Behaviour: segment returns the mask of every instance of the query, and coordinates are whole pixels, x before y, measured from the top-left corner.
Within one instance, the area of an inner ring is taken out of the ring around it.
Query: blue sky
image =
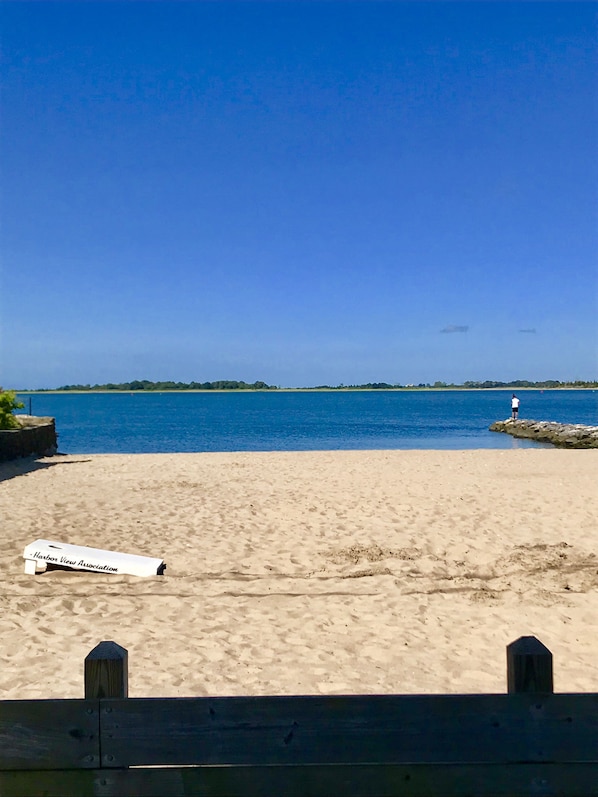
[[[406,384],[440,380],[589,379],[598,377],[598,5],[585,2],[226,2],[136,2],[3,2],[0,8],[2,30],[0,384],[21,389],[136,379],[196,381],[239,379],[289,386],[385,381]]]

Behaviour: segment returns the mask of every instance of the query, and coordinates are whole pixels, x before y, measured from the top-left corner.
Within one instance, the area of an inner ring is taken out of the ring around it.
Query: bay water
[[[464,391],[340,391],[299,391],[171,392],[39,393],[18,395],[26,407],[20,411],[55,418],[60,451],[69,454],[100,453],[158,453],[230,451],[406,449],[487,449],[545,447],[540,444],[488,431],[490,423],[510,417],[510,390]],[[526,390],[518,393],[521,400],[520,418],[598,425],[598,390]]]

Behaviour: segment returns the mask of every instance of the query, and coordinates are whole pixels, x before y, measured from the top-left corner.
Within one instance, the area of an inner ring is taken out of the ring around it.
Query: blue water
[[[509,417],[511,391],[444,391],[424,392],[366,391],[338,392],[130,393],[50,394],[20,395],[28,413],[30,398],[32,414],[55,417],[60,451],[71,454],[94,453],[147,453],[229,451],[407,449],[453,449],[542,447],[538,444],[487,431],[492,421]],[[598,424],[598,391],[549,391],[529,390],[521,392],[520,417],[571,423]]]

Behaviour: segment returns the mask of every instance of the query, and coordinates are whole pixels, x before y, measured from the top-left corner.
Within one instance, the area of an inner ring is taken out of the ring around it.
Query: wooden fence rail
[[[390,695],[168,698],[127,698],[127,651],[112,641],[99,644],[85,660],[85,699],[0,701],[0,797],[84,797],[88,795],[151,797],[189,795],[211,797],[435,797],[598,797],[598,694],[553,694],[552,654],[534,637],[523,637],[507,647],[507,694],[455,695]]]

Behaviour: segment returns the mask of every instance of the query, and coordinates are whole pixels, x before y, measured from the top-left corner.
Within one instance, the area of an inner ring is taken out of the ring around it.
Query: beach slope
[[[130,696],[366,693],[505,692],[505,645],[522,635],[536,635],[553,651],[556,691],[598,691],[598,511],[595,496],[598,450],[516,450],[300,452],[64,456],[0,464],[0,694],[5,698],[82,697],[84,657],[100,640],[114,640],[129,650]],[[37,538],[163,558],[168,566],[164,575],[147,578],[58,570],[25,576],[22,549]]]

